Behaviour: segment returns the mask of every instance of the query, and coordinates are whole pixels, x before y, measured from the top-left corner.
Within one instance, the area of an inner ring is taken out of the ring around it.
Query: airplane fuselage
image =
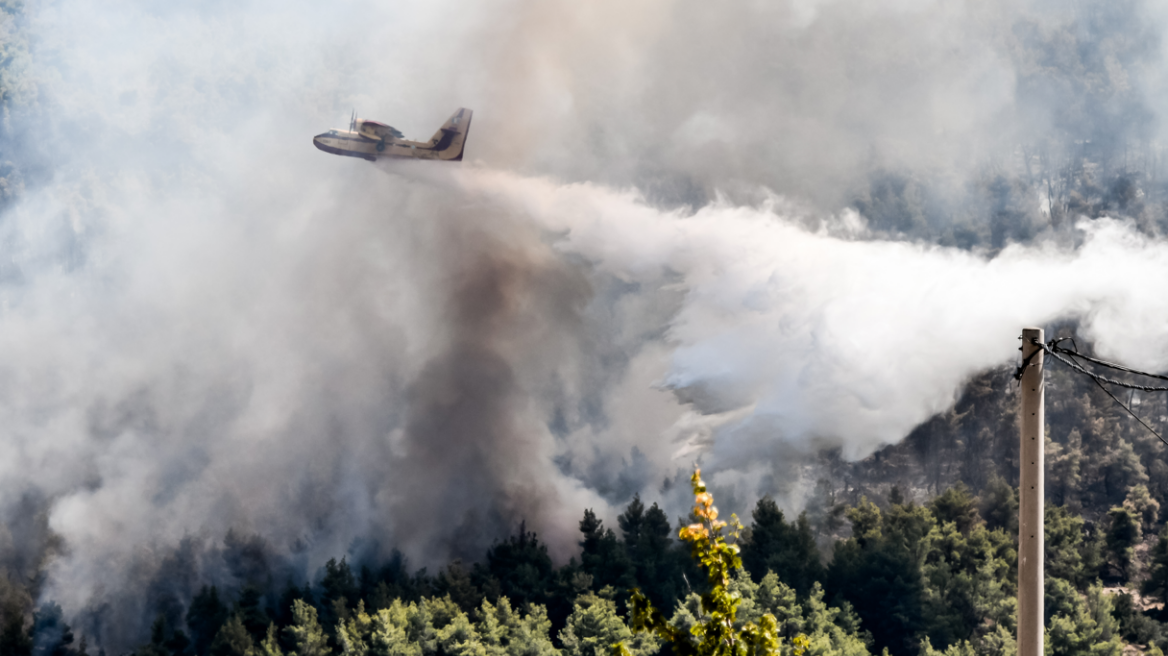
[[[427,143],[393,139],[385,141],[374,141],[355,132],[342,130],[331,130],[314,137],[313,142],[318,149],[328,153],[345,156],[358,157],[373,161],[380,157],[395,157],[425,159],[437,159],[438,153]]]
[[[400,133],[379,123],[354,118],[354,126],[361,126],[356,130],[334,129],[315,136],[313,142],[316,148],[331,154],[361,158],[371,161],[381,158],[427,159],[453,161],[461,161],[472,114],[470,109],[459,109],[438,131],[429,141],[425,142],[407,140],[399,137]]]

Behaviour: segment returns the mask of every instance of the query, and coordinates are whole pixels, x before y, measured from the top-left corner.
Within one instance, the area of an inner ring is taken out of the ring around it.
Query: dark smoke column
[[[479,559],[492,541],[507,536],[524,520],[538,531],[549,523],[540,520],[559,510],[558,492],[549,479],[550,463],[546,461],[546,435],[530,417],[531,395],[521,384],[515,360],[539,352],[538,339],[523,339],[532,325],[565,313],[556,311],[566,290],[557,280],[572,288],[571,275],[556,259],[531,256],[543,244],[525,244],[522,238],[505,243],[481,235],[453,240],[464,245],[463,252],[451,258],[455,268],[448,299],[448,344],[427,364],[410,387],[404,445],[393,466],[397,494],[391,519],[398,542],[431,559]],[[415,534],[426,544],[409,543]]]

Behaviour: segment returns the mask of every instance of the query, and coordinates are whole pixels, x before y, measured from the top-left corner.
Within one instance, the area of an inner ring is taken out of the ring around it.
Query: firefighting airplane
[[[390,126],[379,122],[357,118],[354,111],[348,131],[335,129],[315,136],[312,141],[317,148],[328,153],[345,156],[358,157],[371,161],[381,158],[404,158],[461,161],[473,111],[462,107],[427,142],[407,141],[401,132]]]

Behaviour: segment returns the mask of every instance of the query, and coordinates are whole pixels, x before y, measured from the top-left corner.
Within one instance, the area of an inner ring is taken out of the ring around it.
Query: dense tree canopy
[[[628,600],[635,588],[649,607],[660,608],[667,635],[686,636],[716,618],[718,593],[735,600],[730,622],[743,631],[772,621],[781,653],[790,656],[796,643],[815,656],[861,656],[886,652],[893,656],[1005,656],[1015,651],[1016,539],[1007,516],[1017,507],[1016,493],[1002,478],[990,477],[980,496],[964,485],[949,487],[923,505],[892,485],[886,498],[863,498],[842,510],[848,522],[826,558],[821,547],[825,523],[816,528],[807,512],[790,522],[773,498],[760,499],[733,549],[724,578],[703,578],[700,561],[692,561],[659,507],[634,498],[618,518],[619,536],[587,509],[580,523],[581,557],[557,568],[537,535],[522,526],[469,568],[455,561],[435,575],[410,571],[399,553],[382,565],[365,564],[356,575],[346,558],[327,562],[313,583],[245,582],[234,588],[200,586],[177,621],[160,611],[138,656],[410,655],[489,654],[500,656],[603,656],[618,642],[633,656],[676,652],[677,647],[635,630]],[[1145,529],[1161,529],[1151,488],[1135,485],[1124,496],[1124,502],[1091,521],[1061,505],[1047,506],[1047,639],[1053,654],[1119,655],[1126,641],[1157,652],[1168,640],[1159,608],[1139,602],[1139,591],[1160,602],[1168,595],[1168,530],[1143,537]],[[49,602],[27,615],[9,601],[0,638],[3,654],[69,656],[91,648],[67,624],[59,606]],[[1100,581],[1126,586],[1129,592],[1113,598]]]
[[[817,527],[806,512],[789,521],[775,499],[758,499],[749,525],[739,535],[723,579],[703,577],[701,561],[693,561],[657,503],[648,507],[636,496],[618,518],[619,536],[588,509],[580,522],[580,558],[557,568],[539,537],[522,525],[469,568],[456,560],[435,575],[413,572],[398,552],[385,564],[364,564],[356,574],[346,558],[327,561],[314,582],[246,581],[235,587],[200,586],[177,617],[161,608],[137,656],[409,655],[488,654],[499,656],[603,656],[619,641],[634,656],[676,652],[676,646],[634,629],[628,601],[635,588],[649,607],[659,608],[668,635],[685,636],[710,619],[719,585],[735,603],[731,623],[743,631],[773,621],[780,651],[790,656],[794,637],[814,656],[861,656],[886,652],[892,656],[1005,656],[1014,652],[1017,540],[1010,517],[1017,509],[1016,492],[1001,477],[990,477],[979,495],[961,483],[921,504],[909,498],[900,486],[889,486],[886,499],[861,496],[854,505],[842,506],[846,527],[823,520]],[[1137,482],[1122,495],[1123,501],[1090,521],[1063,504],[1046,506],[1047,639],[1053,654],[1119,655],[1125,642],[1158,652],[1168,641],[1161,611],[1139,600],[1166,601],[1168,590],[1168,529],[1162,529],[1154,489]],[[69,656],[86,653],[90,645],[70,628],[59,606],[49,602],[28,613],[9,582],[0,627],[0,652],[17,656]],[[825,557],[824,531],[842,531]],[[1126,586],[1128,593],[1113,597],[1101,584]]]

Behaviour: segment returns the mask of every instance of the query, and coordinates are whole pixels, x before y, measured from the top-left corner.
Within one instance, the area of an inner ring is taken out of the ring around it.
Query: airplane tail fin
[[[465,141],[469,131],[473,111],[465,108],[459,108],[446,122],[431,139],[432,147],[437,153],[439,159],[455,161],[462,161]]]

